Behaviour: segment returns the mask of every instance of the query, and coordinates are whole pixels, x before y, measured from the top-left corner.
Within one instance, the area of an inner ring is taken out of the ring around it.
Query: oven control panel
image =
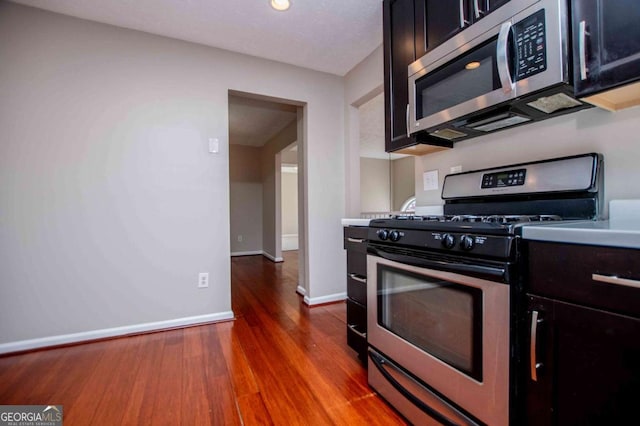
[[[501,258],[509,258],[513,250],[512,245],[513,237],[486,235],[458,232],[442,232],[423,230],[407,230],[388,228],[375,229],[371,227],[368,240],[372,243],[380,243],[391,246],[401,246],[417,250],[427,250],[448,251],[461,253],[470,252],[479,255]]]
[[[431,232],[430,235],[436,245],[440,245],[444,249],[457,251],[468,252],[472,251],[477,252],[482,252],[482,254],[502,257],[503,256],[508,257],[508,252],[509,248],[508,239],[481,235],[445,232]]]
[[[481,187],[482,189],[524,185],[526,176],[526,168],[490,173],[486,173],[482,175],[482,182]]]

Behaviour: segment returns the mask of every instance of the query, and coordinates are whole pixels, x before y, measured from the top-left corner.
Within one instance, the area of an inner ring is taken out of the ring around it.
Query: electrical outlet
[[[454,166],[450,167],[450,173],[458,173],[462,172],[462,165],[456,165],[458,166]]]
[[[244,241],[243,240],[243,236],[242,235],[238,235],[237,237],[237,241],[240,242]]]
[[[205,288],[209,287],[209,274],[205,272],[201,273],[199,273],[198,282],[198,288]]]

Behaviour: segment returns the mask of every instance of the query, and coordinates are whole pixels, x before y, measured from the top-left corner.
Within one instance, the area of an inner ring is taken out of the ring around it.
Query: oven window
[[[482,293],[480,289],[412,273],[399,269],[382,265],[378,265],[378,324],[417,347],[473,378],[482,382]]]

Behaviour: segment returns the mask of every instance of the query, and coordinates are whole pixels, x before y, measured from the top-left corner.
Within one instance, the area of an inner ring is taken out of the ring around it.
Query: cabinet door
[[[449,1],[435,0],[416,0],[416,30],[424,29],[425,35],[418,41],[423,41],[423,45],[416,44],[416,53],[418,59],[426,52],[436,47],[455,35],[462,30],[501,6],[509,2],[511,0],[453,0]]]
[[[485,15],[493,11],[503,5],[509,2],[511,0],[479,0],[480,7],[482,11],[481,13]]]
[[[530,329],[527,349],[526,412],[524,418],[529,425],[594,425],[627,424],[625,419],[636,418],[640,383],[640,319],[534,296],[529,296],[528,308]],[[536,314],[538,320],[533,327]]]
[[[469,0],[455,0],[451,1],[433,0],[421,0],[425,5],[426,40],[425,41],[426,51],[429,51],[450,38],[472,23],[473,18],[472,7],[473,2]]]
[[[385,89],[385,149],[389,152],[417,143],[407,135],[408,89],[408,65],[416,59],[415,42],[414,0],[385,0],[383,4],[384,63]]]
[[[582,97],[638,80],[640,76],[640,2],[636,0],[573,0],[572,28],[574,40],[574,84],[576,96]]]

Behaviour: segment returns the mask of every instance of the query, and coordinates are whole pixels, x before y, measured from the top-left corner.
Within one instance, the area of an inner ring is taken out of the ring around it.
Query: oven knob
[[[452,234],[445,233],[442,237],[441,243],[445,248],[450,249],[454,247],[455,243],[455,238]]]
[[[396,230],[394,230],[389,233],[389,239],[394,242],[398,241],[401,237],[400,233]]]
[[[377,231],[377,236],[382,240],[387,240],[387,239],[389,236],[389,231],[385,229],[382,229]]]
[[[465,250],[469,250],[473,249],[475,242],[473,237],[467,235],[463,235],[460,241],[460,245],[461,249]]]

